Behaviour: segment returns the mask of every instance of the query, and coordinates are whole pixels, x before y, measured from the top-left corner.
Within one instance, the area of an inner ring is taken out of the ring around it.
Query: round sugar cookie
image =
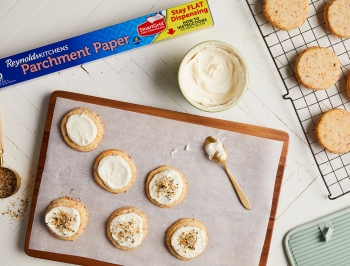
[[[178,170],[172,167],[164,165],[157,168],[150,173],[147,179],[146,184],[146,193],[151,202],[160,207],[166,208],[170,208],[180,203],[185,198],[187,190],[187,182],[185,178],[182,173]]]
[[[104,189],[110,192],[118,194],[125,192],[130,188],[135,181],[137,173],[137,170],[135,165],[131,159],[128,154],[120,150],[111,150],[113,149],[104,151],[97,156],[94,163],[93,170],[94,179],[97,184]]]
[[[119,249],[126,251],[132,250],[139,246],[146,237],[148,233],[148,229],[149,227],[147,218],[145,214],[140,210],[134,207],[129,206],[127,207],[123,207],[118,209],[111,214],[108,220],[106,228],[106,232],[109,239],[112,243],[115,246]]]
[[[62,240],[66,240],[71,241],[75,239],[82,234],[88,222],[88,212],[84,204],[78,201],[73,200],[68,197],[63,197],[52,201],[49,205],[46,210],[45,216],[45,220],[46,226],[51,235]]]
[[[350,0],[332,0],[328,2],[324,9],[324,13],[325,23],[330,32],[334,35],[340,38],[350,38]]]
[[[94,149],[99,146],[103,137],[104,133],[104,129],[103,125],[102,120],[96,113],[89,109],[85,108],[77,108],[72,110],[63,117],[61,124],[61,131],[64,139],[68,146],[73,149],[77,151],[84,152],[88,152]]]
[[[202,254],[207,246],[208,242],[208,235],[207,230],[203,223],[192,218],[181,218],[169,227],[166,232],[165,241],[168,248],[172,255],[181,260],[190,260],[195,258]]]
[[[295,65],[295,72],[297,80],[305,87],[309,89],[318,90],[324,90],[330,88],[338,80],[340,73],[340,62],[336,54],[331,50],[327,48],[314,46],[306,49],[297,57]]]
[[[282,30],[288,31],[300,27],[305,21],[307,17],[308,13],[309,3],[308,5],[308,0],[266,0],[263,4],[263,12],[268,21],[275,27]]]
[[[317,140],[321,146],[322,146],[328,151],[332,153],[341,154],[345,153],[350,151],[350,112],[342,109],[333,109],[324,113],[320,119],[316,127],[315,132]]]
[[[350,72],[347,77],[346,90],[348,96],[350,97]]]

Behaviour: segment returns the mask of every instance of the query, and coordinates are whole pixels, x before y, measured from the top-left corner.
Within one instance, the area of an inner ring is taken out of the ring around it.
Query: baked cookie
[[[64,197],[52,201],[46,209],[45,220],[46,225],[50,234],[62,240],[67,240],[71,241],[78,237],[78,236],[82,234],[88,222],[88,213],[86,207],[81,202],[73,200],[68,197]]]
[[[110,192],[118,194],[124,192],[126,192],[135,181],[137,173],[136,166],[128,155],[124,152],[120,150],[106,150],[101,153],[96,157],[93,168],[93,173],[95,182],[101,187],[106,190]]]
[[[308,0],[266,0],[263,4],[263,12],[268,21],[275,27],[279,29],[287,31],[290,30],[295,29],[301,26],[305,21],[307,17],[308,13],[309,3],[308,5]]]
[[[104,129],[102,121],[100,117],[94,112],[86,108],[76,108],[67,113],[64,117],[61,123],[61,131],[64,139],[68,146],[73,149],[79,151],[84,152],[88,152],[94,149],[99,146],[103,137],[104,133]]]
[[[160,207],[167,208],[173,207],[181,202],[185,197],[187,190],[187,183],[182,173],[178,170],[167,165],[163,165],[152,171],[149,175],[146,182],[146,193],[151,202]]]
[[[350,0],[332,0],[328,2],[324,9],[324,13],[325,23],[330,32],[334,35],[340,38],[350,38]]]
[[[347,78],[346,89],[347,94],[350,98],[350,73],[349,73]]]
[[[320,119],[316,127],[315,131],[316,137],[321,146],[322,146],[328,151],[332,153],[341,154],[345,153],[350,151],[350,112],[342,109],[333,109],[324,113]]]
[[[324,90],[330,87],[335,84],[339,77],[340,73],[340,62],[336,54],[332,50],[322,47],[314,47],[316,46],[305,49],[297,58],[295,65],[295,72],[297,80],[305,87],[309,89],[318,90]]]
[[[108,220],[106,229],[107,235],[110,241],[119,249],[127,251],[132,250],[139,246],[146,237],[148,233],[148,222],[145,214],[140,210],[136,208],[132,207],[122,207],[113,212],[110,216]]]
[[[198,221],[193,218],[181,218],[172,225],[167,229],[165,238],[166,244],[171,253],[177,258],[181,260],[190,260],[197,257],[202,254],[206,247],[208,243],[208,235],[207,231],[205,227],[202,223]]]

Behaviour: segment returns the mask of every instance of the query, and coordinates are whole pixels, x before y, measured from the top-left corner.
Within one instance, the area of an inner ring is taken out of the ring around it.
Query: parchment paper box
[[[0,89],[12,85],[58,71],[112,55],[190,32],[195,30],[213,26],[213,21],[207,0],[193,1],[179,6],[156,12],[121,23],[68,39],[31,50],[15,55],[6,58],[0,59]]]

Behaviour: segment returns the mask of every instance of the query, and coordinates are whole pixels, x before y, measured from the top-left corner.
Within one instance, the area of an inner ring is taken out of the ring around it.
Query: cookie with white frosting
[[[53,236],[62,240],[67,240],[71,241],[78,237],[78,236],[82,234],[88,222],[88,212],[85,206],[81,202],[73,200],[68,197],[64,197],[52,201],[49,205],[46,210],[45,217],[45,222],[49,232]]]
[[[102,120],[96,113],[86,108],[77,108],[72,110],[63,117],[61,124],[61,131],[64,139],[68,146],[73,149],[79,151],[84,152],[88,152],[94,149],[99,146],[103,137],[104,133],[104,129],[103,125]]]
[[[151,202],[160,207],[167,208],[173,207],[181,202],[185,197],[187,190],[187,183],[185,178],[182,173],[178,170],[172,167],[164,165],[157,168],[150,173],[147,179],[146,184],[146,193]]]
[[[181,218],[172,225],[167,229],[165,238],[166,244],[168,248],[172,255],[181,260],[189,260],[193,259],[197,257],[203,253],[208,243],[208,234],[206,229],[203,223],[192,218]]]
[[[107,223],[106,232],[109,239],[113,244],[115,246],[119,249],[126,251],[132,250],[139,246],[146,237],[148,233],[148,223],[146,215],[140,210],[134,207],[129,206],[120,208],[113,212],[110,216]]]
[[[125,192],[130,188],[135,181],[137,173],[136,167],[129,155],[124,152],[120,150],[106,150],[97,156],[94,163],[93,170],[94,179],[97,184],[104,189],[110,192],[118,194]]]

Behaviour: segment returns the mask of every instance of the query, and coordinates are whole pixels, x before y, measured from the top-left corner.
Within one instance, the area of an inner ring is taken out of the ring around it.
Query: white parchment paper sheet
[[[46,161],[41,183],[29,247],[31,249],[80,256],[117,264],[133,265],[258,265],[268,224],[276,175],[283,142],[260,138],[172,120],[91,104],[58,98],[55,107]],[[78,107],[87,107],[100,115],[104,123],[105,135],[100,146],[91,152],[85,153],[74,151],[67,146],[63,139],[59,128],[63,116],[72,109]],[[138,173],[134,185],[125,193],[117,195],[103,190],[94,181],[92,171],[93,162],[97,155],[107,149],[120,149],[129,154],[136,165]],[[89,222],[85,231],[80,237],[71,242],[59,240],[49,234],[44,223],[45,210],[51,201],[64,196],[80,199],[85,205],[89,213]],[[105,232],[106,223],[109,216],[113,211],[124,206],[133,206],[142,210],[147,216],[149,223],[149,233],[142,245],[132,251],[120,251],[109,242]],[[183,217],[196,219],[204,223],[209,233],[209,243],[204,253],[193,261],[181,261],[172,256],[165,246],[165,231],[173,223]],[[145,193],[144,184],[149,172],[163,164],[167,164],[180,170],[188,181],[187,195],[182,203],[170,209],[159,208],[150,202]],[[227,165],[250,200],[252,210],[248,211],[242,206],[223,168],[219,165],[209,160],[203,147],[204,139],[210,135],[223,139],[228,153]],[[188,143],[191,151],[184,150]],[[178,149],[172,157],[171,153],[173,149]]]

